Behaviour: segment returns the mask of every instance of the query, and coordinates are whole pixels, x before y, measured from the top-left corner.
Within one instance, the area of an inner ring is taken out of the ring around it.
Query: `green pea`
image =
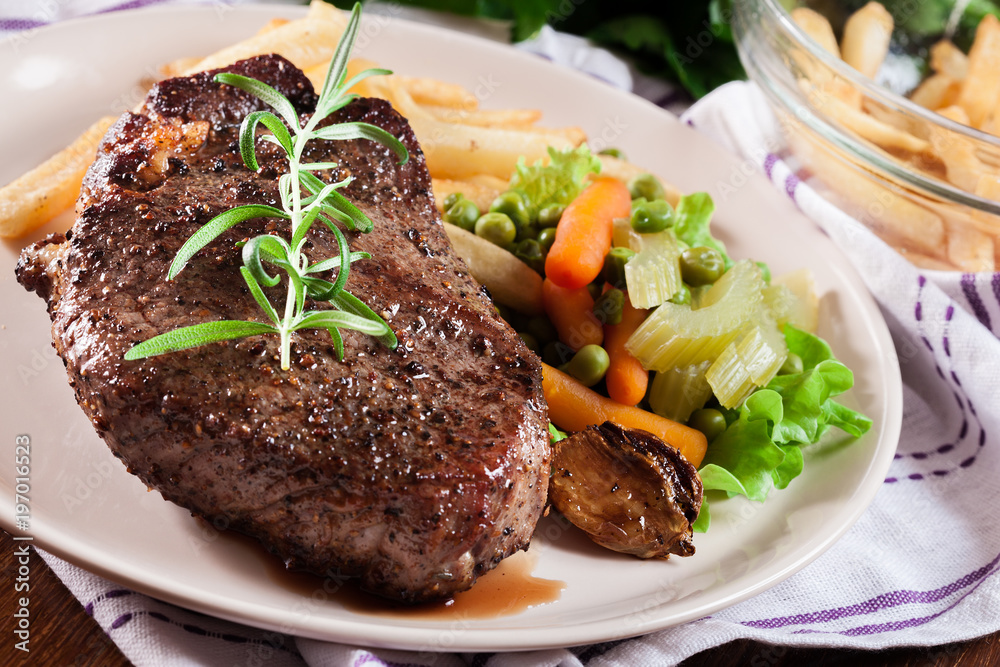
[[[525,332],[519,332],[518,335],[528,349],[539,355],[541,349],[537,339],[529,333]]]
[[[495,212],[490,212],[479,217],[474,228],[477,235],[499,246],[504,247],[514,242],[517,230],[512,220],[506,214]]]
[[[573,350],[567,345],[556,339],[545,344],[542,349],[542,358],[544,362],[550,366],[556,367],[560,367],[573,357]]]
[[[603,282],[598,277],[598,280],[587,285],[587,289],[592,299],[596,301],[601,295],[603,291]]]
[[[596,301],[592,310],[596,318],[604,324],[616,325],[621,323],[624,307],[625,295],[623,291],[619,289],[613,288],[603,293]]]
[[[718,410],[710,408],[703,408],[693,412],[688,421],[688,426],[702,432],[710,443],[726,430],[727,424],[724,415]]]
[[[473,231],[480,216],[480,212],[475,203],[465,198],[461,198],[450,207],[446,209],[442,217],[444,221],[455,225],[467,231]]]
[[[705,246],[699,246],[683,251],[680,260],[680,264],[682,279],[689,285],[695,287],[713,283],[721,277],[725,269],[724,261],[721,254],[715,249]]]
[[[633,199],[644,198],[650,201],[663,198],[665,194],[665,190],[659,180],[651,174],[647,173],[643,173],[635,176],[629,180],[628,185],[629,190]]]
[[[692,298],[692,293],[688,285],[682,282],[681,287],[669,300],[672,303],[680,305],[687,305],[691,304]]]
[[[443,203],[442,211],[446,211],[452,207],[458,200],[463,198],[464,196],[462,193],[457,192],[449,194],[444,200]]]
[[[531,317],[527,322],[524,330],[534,336],[542,345],[558,340],[558,333],[554,326],[548,318],[544,316]],[[561,365],[565,360],[559,362]]]
[[[673,209],[668,202],[662,199],[648,200],[641,198],[634,201],[630,223],[635,231],[642,234],[647,234],[660,232],[673,224]]]
[[[518,242],[514,250],[514,254],[526,264],[540,274],[544,272],[545,253],[542,249],[541,245],[536,239],[525,239]]]
[[[789,375],[802,373],[804,369],[803,361],[799,355],[789,352],[786,358],[778,372],[779,375]]]
[[[626,286],[625,264],[634,257],[636,253],[629,248],[619,247],[611,249],[605,257],[604,264],[602,271],[602,277],[604,281],[619,289],[624,289]]]
[[[537,240],[546,254],[552,246],[555,239],[555,228],[548,227],[540,230],[537,236]]]
[[[601,155],[605,155],[616,158],[616,159],[625,160],[627,159],[623,151],[616,147],[609,147],[602,150],[597,154]]]
[[[521,227],[529,224],[531,220],[528,202],[523,194],[514,190],[510,190],[502,193],[494,199],[490,206],[489,212],[502,213],[506,215],[519,227]]]
[[[542,228],[556,227],[565,209],[564,205],[558,204],[549,204],[541,209],[538,214],[538,223]]]
[[[607,352],[599,345],[590,344],[582,347],[569,362],[559,368],[589,387],[595,385],[603,378],[608,369],[610,362]]]

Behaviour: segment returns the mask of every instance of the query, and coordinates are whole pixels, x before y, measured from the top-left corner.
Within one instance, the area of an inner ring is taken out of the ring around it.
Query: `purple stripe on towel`
[[[759,628],[777,628],[792,625],[823,623],[853,616],[874,613],[906,604],[930,604],[938,602],[965,588],[978,583],[996,572],[995,568],[1000,561],[1000,554],[988,564],[942,587],[928,591],[899,590],[880,595],[858,604],[826,610],[782,617],[741,622],[745,626]],[[967,591],[960,599],[964,598],[971,591]]]
[[[992,330],[991,320],[983,302],[976,288],[974,274],[964,273],[961,278],[961,288],[966,299],[969,303],[977,319],[988,329]]]

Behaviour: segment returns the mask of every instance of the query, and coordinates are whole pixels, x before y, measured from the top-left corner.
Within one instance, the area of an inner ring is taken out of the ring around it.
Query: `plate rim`
[[[754,584],[691,607],[665,624],[654,618],[621,633],[595,633],[594,625],[607,626],[608,620],[601,620],[564,627],[558,640],[550,641],[533,632],[527,641],[518,640],[515,644],[488,638],[499,630],[470,628],[448,650],[528,650],[569,646],[630,637],[688,622],[756,595],[791,576],[815,560],[855,524],[874,499],[891,462],[901,430],[903,397],[900,369],[888,328],[874,300],[845,256],[844,266],[836,265],[839,274],[848,269],[852,274],[840,276],[865,305],[865,324],[891,362],[885,366],[890,372],[881,374],[885,422],[861,485],[852,490],[852,512],[838,527],[810,546],[809,553],[791,562],[771,568],[770,574]],[[30,533],[42,549],[87,570],[163,601],[238,623],[319,639],[334,641],[328,631],[329,619],[319,624],[298,622],[295,627],[250,614],[254,609],[243,609],[238,613],[225,604],[226,597],[173,581],[173,591],[165,581],[150,582],[140,567],[111,570],[98,546],[85,543],[68,544],[59,539],[58,526],[43,524]],[[366,615],[356,614],[349,620],[336,620],[340,637],[354,636],[365,628],[375,628],[381,639],[363,631],[355,637],[366,645],[396,648],[418,648],[428,643],[428,634],[440,630],[433,627],[398,625],[387,626],[368,623]],[[506,58],[518,58],[559,69],[560,75],[595,84],[607,85],[579,71],[561,67],[509,46],[442,28],[394,17],[409,30],[426,35],[471,43]],[[203,5],[160,5],[134,10],[75,18],[38,29],[50,35],[66,31],[85,30],[90,23],[111,21],[130,23],[154,14],[197,14],[216,11],[214,7]],[[305,14],[305,8],[282,5],[238,5],[226,10],[269,17],[277,15],[295,16]],[[0,514],[0,526],[14,534],[13,513],[6,510]],[[672,118],[669,113],[630,93],[618,91]],[[278,610],[278,617],[295,617],[286,610]],[[829,249],[845,254],[830,241]],[[6,488],[0,488],[0,495],[6,496]]]

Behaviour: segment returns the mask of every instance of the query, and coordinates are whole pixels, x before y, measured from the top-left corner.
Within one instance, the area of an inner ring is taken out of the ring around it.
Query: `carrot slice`
[[[542,300],[545,311],[559,335],[559,339],[575,351],[588,344],[600,345],[603,340],[603,327],[593,312],[594,300],[586,287],[575,289],[568,289],[558,286],[546,277],[542,286]]]
[[[604,347],[608,354],[610,363],[605,379],[608,394],[614,400],[625,405],[635,405],[641,401],[645,395],[649,380],[649,373],[635,357],[625,349],[625,344],[634,331],[641,325],[648,313],[647,309],[638,309],[632,306],[626,294],[623,305],[621,322],[615,325],[607,324],[604,328]]]
[[[596,279],[603,266],[605,256],[611,248],[614,218],[630,216],[631,210],[631,198],[627,186],[616,178],[599,177],[586,188],[566,207],[556,229],[555,240],[546,258],[545,273],[555,284],[568,289],[582,288]]]
[[[589,389],[567,374],[543,363],[543,389],[549,409],[549,418],[555,425],[564,430],[575,432],[584,430],[587,426],[611,421],[627,428],[636,428],[650,432],[677,449],[696,467],[702,462],[707,446],[706,436],[699,431],[633,406],[622,405]]]

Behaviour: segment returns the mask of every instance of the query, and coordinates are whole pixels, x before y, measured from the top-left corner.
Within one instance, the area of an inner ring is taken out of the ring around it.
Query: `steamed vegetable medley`
[[[869,419],[832,399],[853,385],[853,373],[834,358],[828,345],[816,336],[817,302],[808,270],[772,279],[766,265],[746,259],[733,260],[708,228],[715,206],[706,192],[683,196],[671,205],[660,182],[650,174],[637,175],[627,183],[600,174],[601,162],[586,146],[561,152],[550,148],[549,164],[519,165],[506,190],[483,212],[459,193],[447,197],[442,218],[511,252],[543,276],[544,315],[532,317],[501,307],[501,313],[546,364],[546,383],[565,374],[623,406],[637,406],[701,431],[710,443],[706,452],[678,446],[698,468],[706,490],[716,490],[764,501],[771,488],[783,488],[803,470],[801,446],[817,442],[831,426],[858,437],[872,425]],[[695,527],[704,530],[709,525],[706,503]],[[551,396],[552,418],[558,428],[576,428],[560,422]]]

